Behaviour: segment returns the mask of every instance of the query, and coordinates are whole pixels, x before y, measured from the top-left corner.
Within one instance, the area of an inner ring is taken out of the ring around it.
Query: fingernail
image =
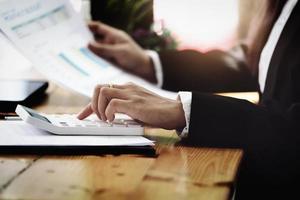
[[[113,126],[113,123],[111,121],[107,120],[105,121],[110,125],[108,126]]]
[[[77,116],[77,118],[81,120],[81,114],[80,112]]]

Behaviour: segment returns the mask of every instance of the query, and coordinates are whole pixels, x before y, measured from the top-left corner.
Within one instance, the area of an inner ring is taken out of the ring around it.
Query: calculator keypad
[[[51,119],[51,122],[58,126],[65,127],[87,127],[91,128],[102,127],[134,127],[138,126],[140,127],[141,125],[133,120],[127,119],[116,119],[111,123],[102,121],[98,119],[94,118],[89,118],[82,120],[77,119],[75,115],[52,115],[48,117]]]

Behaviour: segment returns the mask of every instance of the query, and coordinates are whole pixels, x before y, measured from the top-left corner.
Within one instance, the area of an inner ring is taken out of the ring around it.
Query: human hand
[[[125,32],[121,30],[116,29],[105,24],[98,22],[90,22],[89,27],[92,32],[95,36],[95,41],[91,42],[88,46],[89,49],[97,55],[104,58],[109,60],[114,63],[121,68],[127,71],[143,78],[149,81],[154,83],[157,81],[155,76],[155,72],[150,58],[140,46]]]
[[[168,129],[181,129],[186,125],[183,108],[180,100],[172,100],[157,95],[143,88],[131,83],[124,85],[114,85],[112,88],[107,85],[100,85],[95,88],[92,100],[80,113],[78,116],[79,119],[83,119],[95,112],[99,118],[104,121],[113,121],[116,113],[122,113],[127,115],[134,119],[142,122],[148,125]]]

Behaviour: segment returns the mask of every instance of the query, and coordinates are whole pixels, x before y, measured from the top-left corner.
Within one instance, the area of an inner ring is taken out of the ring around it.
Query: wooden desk
[[[33,155],[23,156],[0,156],[0,199],[25,199],[29,200],[40,199],[144,199],[230,199],[230,189],[233,185],[242,154],[241,150],[197,148],[174,146],[178,138],[175,132],[158,129],[147,129],[145,133],[157,140],[156,151],[160,155],[156,158],[143,157],[139,155],[126,155],[114,156],[110,155],[96,156],[37,156]],[[41,111],[51,113],[77,113],[89,100],[85,98],[51,85],[48,91],[48,97],[42,105],[35,107]]]

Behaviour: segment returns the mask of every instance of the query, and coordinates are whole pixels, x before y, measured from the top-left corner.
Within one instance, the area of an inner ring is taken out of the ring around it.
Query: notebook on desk
[[[0,153],[3,154],[65,154],[117,154],[140,154],[152,156],[155,156],[154,142],[142,136],[66,136],[49,134],[49,132],[38,129],[22,121],[16,121],[0,120]]]

